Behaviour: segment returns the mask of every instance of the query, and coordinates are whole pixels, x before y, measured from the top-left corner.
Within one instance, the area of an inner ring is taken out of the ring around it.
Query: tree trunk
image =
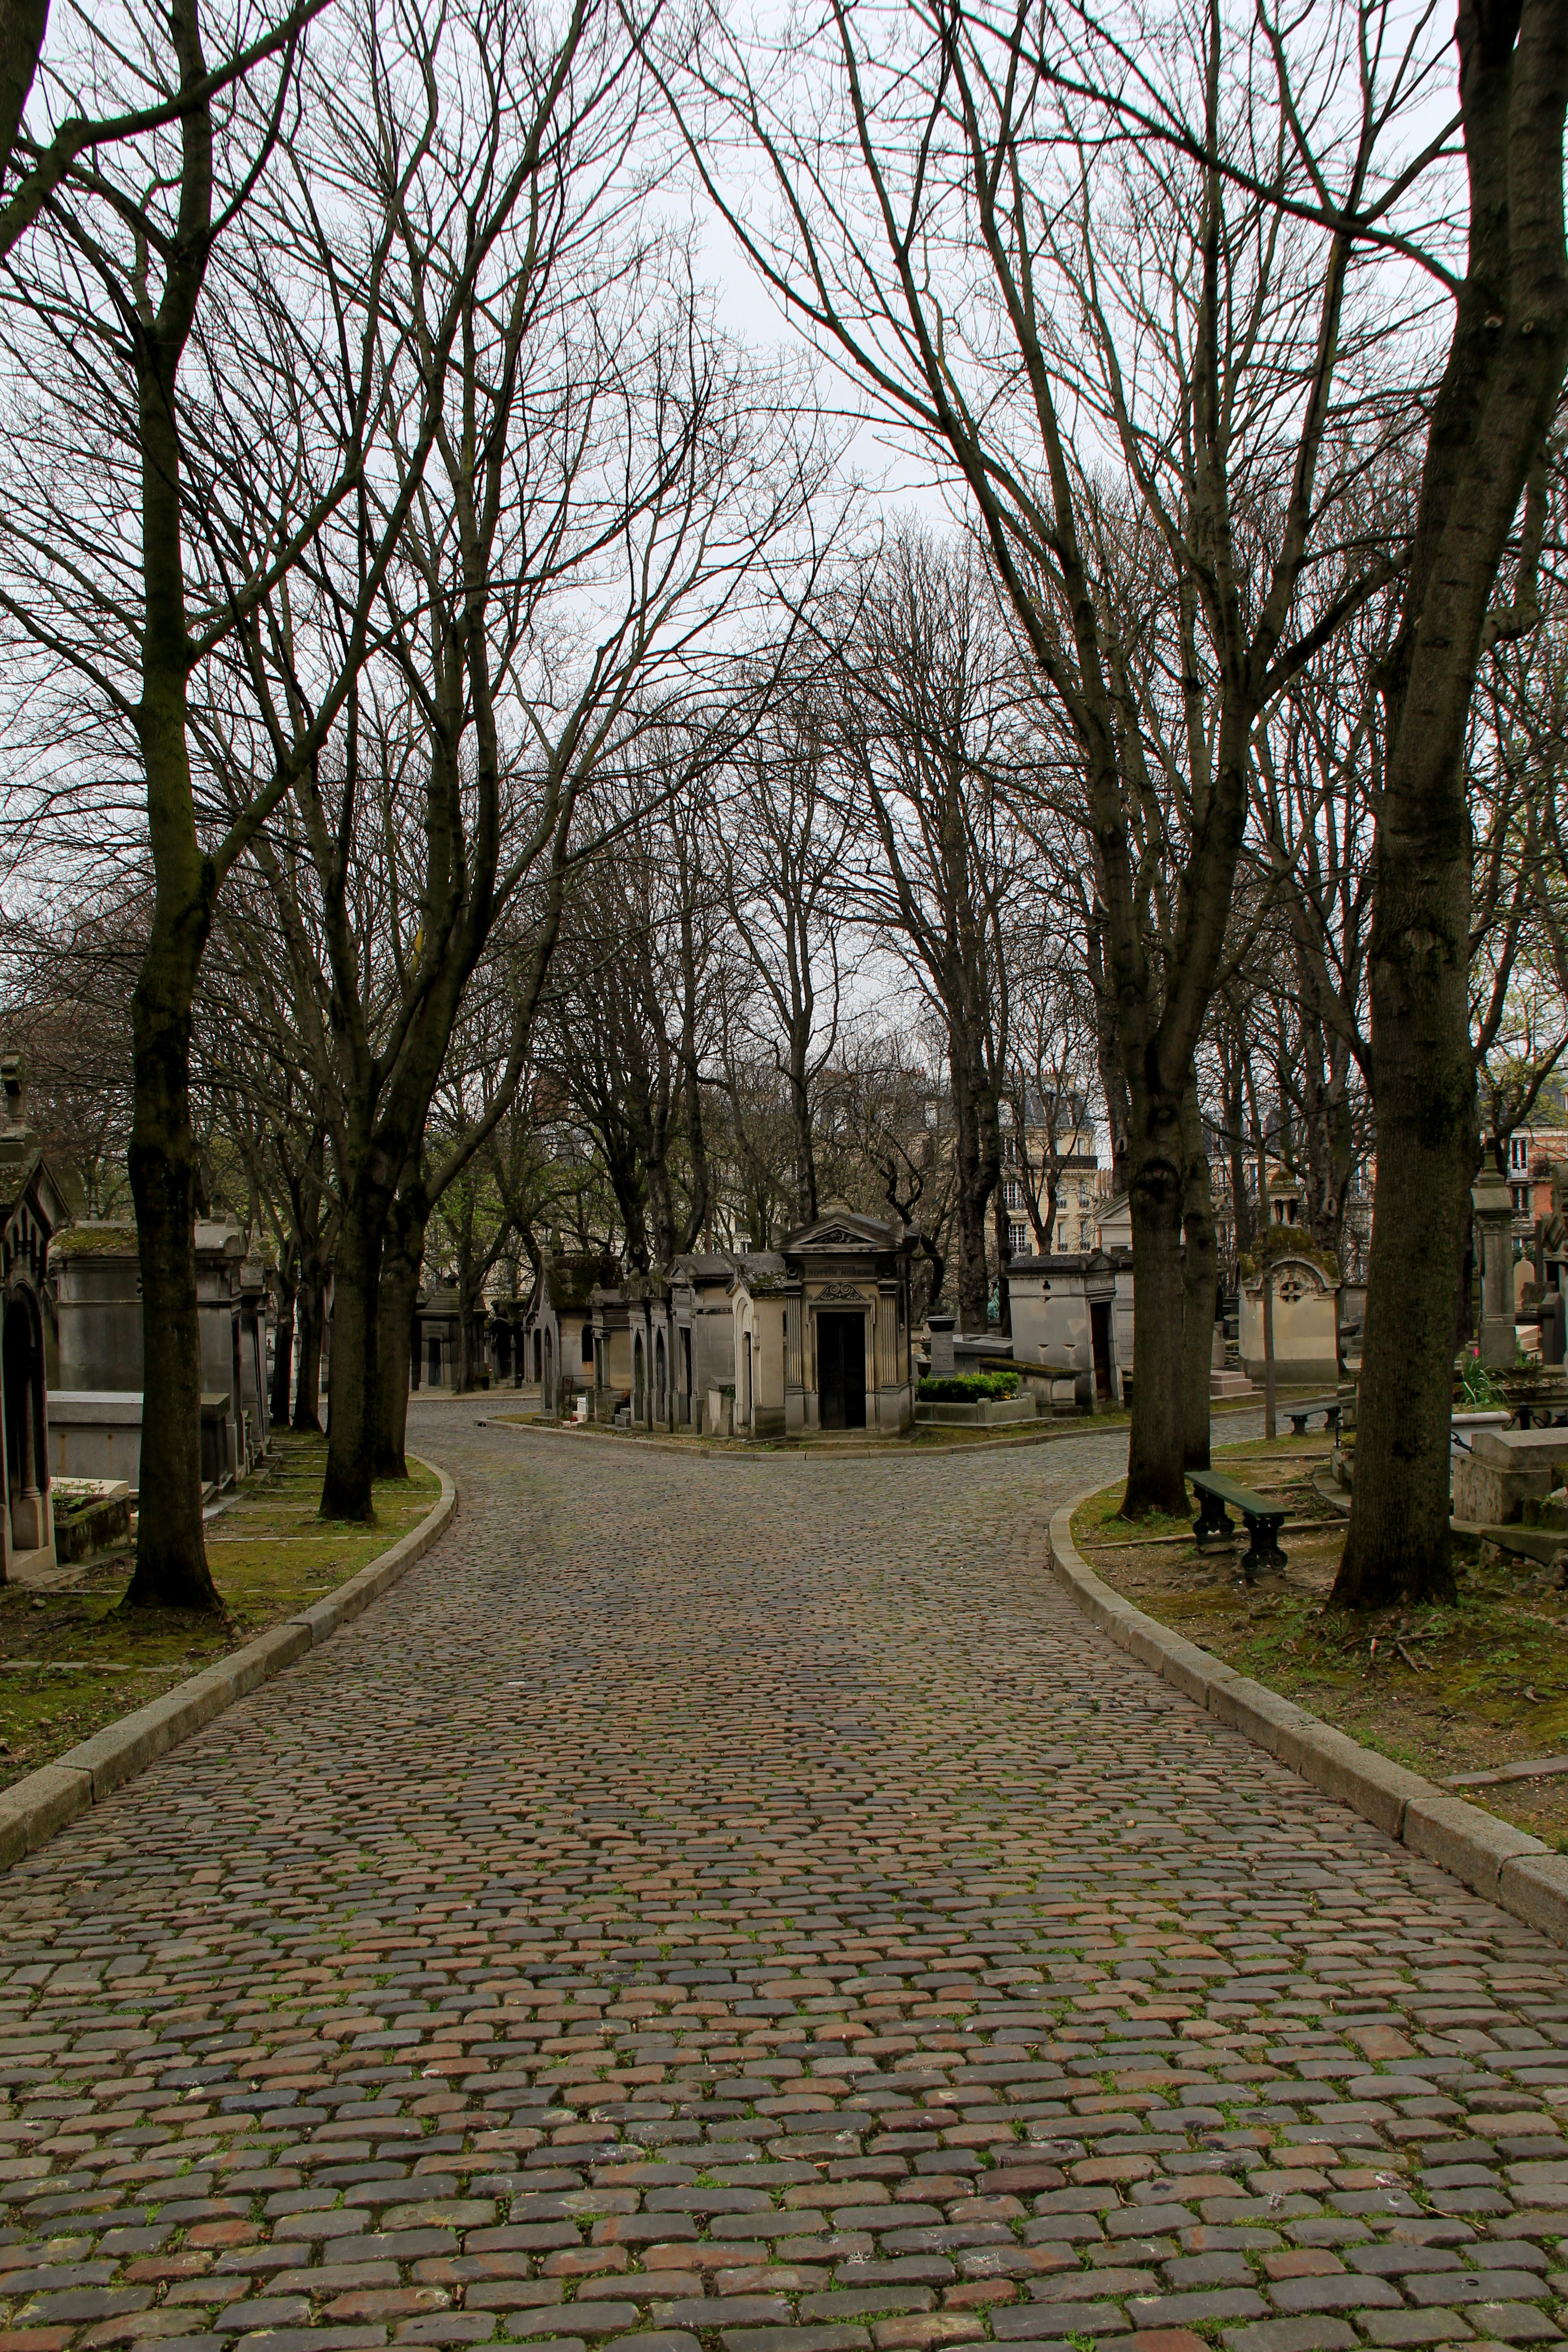
[[[137,1225],[142,1328],[142,1422],[136,1568],[126,1599],[129,1605],[215,1611],[222,1605],[206,1563],[202,1518],[200,1346],[194,1240],[197,1156],[189,1115],[190,993],[181,960],[173,955],[156,918],[132,1001],[135,1078],[133,1126],[127,1160]],[[172,988],[159,987],[170,962],[176,966]]]
[[[1384,1010],[1377,1088],[1378,1155],[1362,1366],[1357,1395],[1355,1474],[1350,1529],[1332,1595],[1337,1606],[1371,1608],[1452,1592],[1449,1468],[1457,1248],[1475,1166],[1475,1103],[1465,959],[1422,974],[1425,1019],[1413,1003]],[[1387,964],[1373,954],[1373,1024],[1388,981]]]
[[[955,1166],[957,1265],[956,1302],[960,1334],[984,1336],[986,1328],[989,1295],[985,1223],[985,1203],[979,1185],[972,1109],[966,1103],[958,1114],[955,1137]]]
[[[1184,1477],[1185,1426],[1184,1378],[1185,1307],[1182,1249],[1184,1196],[1179,1104],[1160,1102],[1135,1119],[1128,1148],[1133,1242],[1135,1321],[1134,1387],[1127,1482],[1121,1515],[1130,1519],[1153,1512],[1180,1517],[1187,1509]]]
[[[792,1118],[795,1138],[796,1181],[796,1214],[801,1225],[815,1223],[818,1214],[818,1180],[815,1156],[814,1122],[805,1067],[805,1049],[793,1039],[789,1078]]]
[[[1194,1075],[1189,1081],[1183,1104],[1184,1169],[1184,1338],[1183,1375],[1184,1466],[1189,1470],[1210,1467],[1212,1353],[1217,1287],[1218,1256],[1208,1164]]]
[[[320,1510],[321,1517],[371,1523],[374,1518],[373,1488],[376,1440],[379,1278],[386,1214],[385,1197],[366,1188],[344,1200],[334,1261],[332,1338],[329,1370],[329,1444]]]
[[[322,1277],[318,1265],[308,1260],[301,1268],[295,1309],[297,1370],[291,1428],[299,1433],[321,1434],[319,1406],[321,1344],[324,1316]]]
[[[1479,1142],[1468,994],[1472,846],[1464,758],[1475,680],[1499,574],[1531,471],[1541,463],[1568,354],[1568,257],[1563,241],[1563,134],[1568,98],[1568,16],[1558,0],[1531,0],[1493,12],[1461,0],[1458,23],[1461,107],[1471,199],[1467,276],[1458,293],[1450,355],[1433,410],[1399,640],[1386,667],[1390,745],[1376,847],[1371,955],[1372,1072],[1378,1153],[1351,1522],[1332,1601],[1363,1609],[1453,1591],[1448,1506],[1453,1339],[1460,1239]],[[1536,593],[1527,556],[1502,627],[1521,628]]]
[[[1010,1300],[1008,1269],[1011,1255],[1011,1240],[1005,1184],[999,1181],[993,1192],[993,1208],[997,1259],[998,1335],[1011,1336]]]
[[[201,1516],[200,1418],[201,1370],[193,1240],[200,1165],[190,1118],[189,1062],[194,993],[216,900],[217,875],[198,837],[186,732],[191,649],[184,603],[181,433],[176,379],[201,289],[208,250],[212,160],[210,105],[204,100],[181,119],[181,233],[167,255],[163,289],[154,320],[138,316],[132,326],[140,465],[143,608],[136,732],[145,776],[155,901],[151,933],[132,998],[134,1107],[128,1165],[138,1227],[143,1335],[142,1418],[137,1567],[127,1598],[132,1605],[216,1610],[220,1604],[206,1563]],[[168,19],[184,87],[205,74],[194,0],[174,0]]]
[[[456,1271],[456,1289],[458,1307],[458,1336],[456,1391],[460,1394],[469,1392],[473,1386],[473,1370],[471,1349],[471,1303],[473,1287],[470,1258],[466,1251],[459,1253]]]
[[[279,1270],[278,1314],[275,1335],[275,1357],[269,1402],[269,1421],[272,1427],[281,1429],[289,1421],[295,1318],[296,1284],[292,1266],[287,1264]]]
[[[374,1465],[377,1477],[407,1478],[405,1445],[415,1307],[424,1254],[426,1225],[424,1215],[401,1192],[392,1213],[383,1253],[379,1290],[377,1355],[378,1405]]]

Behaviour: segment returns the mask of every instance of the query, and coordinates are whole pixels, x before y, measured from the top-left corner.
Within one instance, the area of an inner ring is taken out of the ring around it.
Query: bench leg
[[[1246,1514],[1246,1525],[1250,1540],[1248,1549],[1243,1558],[1242,1566],[1249,1582],[1259,1569],[1283,1569],[1287,1564],[1287,1556],[1279,1545],[1278,1535],[1283,1517],[1282,1514]]]
[[[1214,1549],[1233,1545],[1237,1531],[1235,1524],[1229,1517],[1223,1504],[1217,1498],[1200,1491],[1198,1517],[1194,1528],[1194,1539],[1200,1549]]]
[[[1325,1414],[1325,1432],[1337,1436],[1341,1433],[1342,1419],[1342,1408],[1337,1404],[1329,1408]]]

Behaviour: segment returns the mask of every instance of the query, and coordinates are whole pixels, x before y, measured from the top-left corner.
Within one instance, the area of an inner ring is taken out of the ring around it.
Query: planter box
[[[917,1425],[994,1426],[1034,1421],[1037,1416],[1033,1396],[1026,1393],[1008,1399],[990,1399],[966,1402],[927,1402],[917,1400],[915,1415]]]
[[[130,1486],[122,1481],[95,1495],[79,1498],[55,1489],[55,1547],[58,1562],[76,1562],[128,1537],[130,1526]]]

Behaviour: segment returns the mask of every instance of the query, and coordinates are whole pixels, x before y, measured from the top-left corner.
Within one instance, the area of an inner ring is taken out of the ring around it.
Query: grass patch
[[[239,1488],[227,1507],[206,1524],[208,1560],[225,1606],[223,1614],[127,1610],[122,1604],[134,1560],[129,1546],[81,1564],[66,1585],[44,1591],[16,1584],[0,1587],[0,1788],[10,1783],[331,1591],[389,1548],[427,1514],[440,1490],[436,1475],[415,1465],[407,1483],[377,1481],[375,1525],[321,1521],[317,1515],[326,1440],[285,1433],[275,1436],[268,1459]]]
[[[1120,1519],[1121,1482],[1089,1498],[1074,1514],[1073,1533],[1093,1571],[1147,1613],[1388,1758],[1436,1780],[1568,1751],[1568,1596],[1531,1563],[1457,1561],[1458,1594],[1451,1603],[1358,1613],[1330,1610],[1328,1597],[1342,1549],[1346,1522],[1313,1492],[1313,1472],[1325,1481],[1331,1446],[1320,1432],[1215,1449],[1215,1465],[1287,1506],[1287,1570],[1247,1588],[1239,1572],[1240,1553],[1200,1553],[1190,1538],[1190,1522],[1152,1517],[1131,1525]],[[1561,1848],[1568,1848],[1568,1775],[1455,1792]]]

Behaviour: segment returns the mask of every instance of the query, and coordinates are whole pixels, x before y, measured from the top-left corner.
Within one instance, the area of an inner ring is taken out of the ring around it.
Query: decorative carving
[[[818,1231],[810,1236],[806,1247],[813,1248],[827,1245],[840,1245],[865,1248],[865,1238],[841,1227],[834,1227]]]
[[[825,1285],[818,1294],[818,1301],[845,1301],[861,1305],[866,1303],[864,1295],[854,1284],[847,1282],[831,1282]]]

